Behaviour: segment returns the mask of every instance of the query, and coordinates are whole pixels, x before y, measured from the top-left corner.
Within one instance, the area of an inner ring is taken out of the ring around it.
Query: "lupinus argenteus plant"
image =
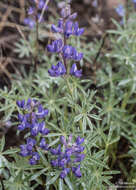
[[[75,20],[77,16],[77,13],[75,13],[71,14],[71,8],[69,3],[63,3],[61,8],[61,17],[58,22],[58,24],[57,26],[53,24],[51,27],[52,32],[57,33],[59,33],[61,37],[60,38],[53,41],[52,42],[51,44],[47,46],[47,50],[52,53],[58,53],[61,58],[61,62],[60,60],[57,65],[52,65],[51,69],[48,70],[50,76],[55,77],[62,76],[68,74],[72,75],[76,77],[81,77],[82,75],[82,69],[78,70],[77,65],[76,63],[80,61],[83,57],[83,53],[77,51],[76,48],[70,45],[68,45],[68,39],[72,36],[79,36],[83,34],[84,30],[84,28],[79,28],[78,22],[74,22],[74,18]],[[68,62],[72,61],[77,62],[72,64]]]

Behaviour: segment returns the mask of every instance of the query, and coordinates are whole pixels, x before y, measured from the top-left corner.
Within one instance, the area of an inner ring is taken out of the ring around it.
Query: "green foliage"
[[[59,179],[60,171],[50,165],[50,157],[45,158],[45,152],[38,149],[41,159],[38,165],[30,166],[27,158],[23,158],[18,154],[19,150],[16,148],[5,150],[5,138],[3,137],[0,144],[0,174],[3,178],[3,182],[6,190],[34,190],[40,186],[48,190],[77,190],[106,190],[115,185],[114,176],[122,177],[125,182],[136,183],[136,127],[135,122],[136,72],[136,42],[135,38],[136,34],[136,14],[132,12],[126,20],[124,17],[124,25],[121,26],[117,21],[113,20],[117,30],[108,30],[108,38],[110,46],[108,50],[104,50],[104,55],[100,55],[98,59],[100,66],[92,76],[86,77],[90,79],[78,79],[70,76],[64,77],[53,78],[49,76],[47,71],[48,67],[56,61],[56,56],[49,57],[42,52],[38,57],[39,61],[43,60],[45,64],[39,65],[36,73],[31,69],[28,74],[23,65],[19,70],[23,73],[23,77],[16,75],[10,89],[6,87],[0,90],[0,110],[2,118],[1,121],[12,121],[12,127],[17,127],[17,112],[19,111],[16,105],[16,101],[24,99],[26,100],[30,97],[41,101],[44,107],[49,109],[50,113],[46,121],[46,125],[52,132],[46,136],[50,147],[57,147],[61,135],[68,137],[71,133],[75,138],[78,135],[85,137],[85,148],[84,153],[87,155],[81,165],[82,177],[78,179],[70,173],[64,180]],[[85,56],[81,66],[87,62],[90,67],[94,66],[93,59],[96,55],[102,42],[97,41],[85,44],[85,38],[76,41],[72,38],[70,44],[76,43],[79,50],[83,48],[83,51]],[[34,33],[32,32],[27,43],[23,38],[16,45],[15,53],[16,51],[21,58],[35,56],[35,42]],[[97,90],[91,89],[94,84]],[[25,133],[25,137],[30,135]]]

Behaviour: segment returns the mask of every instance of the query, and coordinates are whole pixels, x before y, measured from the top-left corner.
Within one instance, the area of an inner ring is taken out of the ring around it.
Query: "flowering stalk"
[[[61,17],[58,22],[58,26],[56,26],[53,24],[51,28],[52,32],[56,33],[60,33],[61,37],[60,39],[57,39],[53,41],[50,45],[47,45],[47,50],[52,53],[58,53],[62,58],[62,63],[61,61],[56,65],[52,65],[51,69],[48,70],[49,75],[53,77],[63,76],[67,74],[68,74],[72,75],[76,77],[80,77],[82,76],[82,72],[81,68],[80,70],[77,69],[77,65],[76,63],[72,64],[71,68],[70,69],[70,73],[68,73],[68,61],[73,60],[71,61],[79,62],[83,57],[83,53],[78,53],[75,47],[71,47],[73,46],[67,44],[67,40],[73,35],[75,36],[79,36],[83,34],[84,30],[82,27],[81,30],[78,26],[78,22],[76,22],[72,21],[76,18],[77,14],[78,13],[75,13],[71,14],[71,9],[70,4],[63,4],[62,6],[61,13]]]
[[[28,15],[28,17],[24,19],[24,24],[28,25],[31,28],[29,29],[33,29],[35,26],[36,32],[35,48],[34,59],[34,69],[36,72],[37,68],[38,56],[38,52],[39,42],[38,44],[39,36],[39,23],[44,21],[43,17],[41,18],[40,19],[41,15],[40,13],[44,6],[46,2],[43,1],[45,0],[31,0],[32,4],[33,5],[29,7],[28,12],[29,17]],[[46,7],[47,9],[47,6]]]
[[[42,105],[36,100],[27,99],[29,100],[25,103],[25,100],[17,101],[17,106],[22,110],[23,114],[18,113],[18,119],[20,122],[20,124],[18,126],[18,130],[21,131],[28,129],[30,130],[30,138],[29,136],[26,140],[27,142],[25,145],[21,145],[20,148],[21,150],[20,155],[24,157],[28,156],[30,157],[29,162],[32,165],[36,164],[39,159],[40,161],[40,157],[37,151],[37,146],[41,146],[39,147],[45,150],[48,150],[48,144],[46,144],[45,140],[43,137],[40,141],[40,143],[36,141],[35,137],[40,133],[42,135],[46,135],[51,131],[47,128],[45,128],[45,122],[43,121],[44,117],[48,115],[48,109],[43,109]]]
[[[84,138],[77,137],[75,143],[72,143],[72,135],[70,135],[68,139],[68,142],[66,142],[66,138],[63,136],[60,137],[60,142],[61,142],[56,149],[50,149],[51,154],[54,156],[54,160],[51,161],[51,165],[54,167],[59,168],[62,170],[60,174],[60,178],[65,178],[70,171],[71,170],[74,174],[76,177],[80,178],[82,175],[80,169],[80,162],[82,162],[84,160],[85,156],[86,155],[82,153],[84,150],[84,146],[82,146],[80,145],[84,142]]]

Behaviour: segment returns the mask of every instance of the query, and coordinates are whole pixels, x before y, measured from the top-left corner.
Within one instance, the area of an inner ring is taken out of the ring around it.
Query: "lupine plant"
[[[135,124],[136,64],[136,46],[135,33],[136,27],[134,5],[135,1],[130,1],[130,6],[128,10],[133,10],[126,16],[122,10],[118,9],[120,16],[124,15],[123,25],[113,20],[116,29],[108,30],[107,33],[108,42],[105,46],[101,47],[103,43],[99,40],[94,42],[87,42],[84,34],[84,30],[77,21],[78,14],[72,12],[70,1],[61,3],[60,18],[56,19],[56,25],[53,17],[49,16],[49,21],[51,24],[44,23],[47,21],[39,22],[39,34],[42,27],[51,30],[51,37],[39,35],[39,39],[49,38],[48,44],[43,47],[38,46],[38,55],[32,58],[43,64],[39,64],[36,72],[30,67],[29,73],[24,66],[20,66],[20,71],[23,75],[15,75],[10,88],[6,87],[0,90],[0,114],[1,118],[0,123],[5,137],[1,138],[0,149],[0,190],[77,190],[105,190],[116,189],[120,186],[130,189],[134,189],[136,180],[136,129]],[[35,17],[39,18],[38,14],[42,12],[46,2],[42,1],[31,0],[28,9],[29,16],[27,15],[25,22],[28,31],[29,29],[28,40],[22,38],[23,46],[19,41],[16,50],[22,58],[31,56],[35,48],[36,26],[36,22]],[[91,72],[86,76],[85,72],[86,64],[89,65],[88,69],[96,68],[95,73]],[[15,141],[10,149],[8,146],[8,134],[10,134],[13,141]],[[99,56],[97,56],[100,49]]]

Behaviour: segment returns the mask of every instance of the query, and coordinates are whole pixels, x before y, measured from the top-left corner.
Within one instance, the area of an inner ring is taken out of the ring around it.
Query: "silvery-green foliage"
[[[110,51],[104,50],[104,54],[100,54],[98,61],[100,65],[96,72],[96,90],[92,89],[93,80],[95,76],[84,76],[82,80],[73,77],[51,78],[48,74],[47,70],[56,60],[57,56],[53,55],[49,57],[45,54],[41,52],[40,59],[45,63],[39,66],[37,73],[33,73],[32,69],[28,74],[22,65],[19,70],[23,73],[23,77],[14,75],[15,79],[12,83],[10,90],[6,87],[0,90],[0,102],[1,122],[11,121],[11,128],[18,126],[17,112],[21,112],[16,105],[16,101],[20,99],[26,100],[30,97],[40,101],[44,107],[49,109],[50,113],[46,120],[46,126],[52,131],[45,137],[50,147],[55,148],[59,144],[60,136],[64,136],[67,138],[71,133],[75,139],[78,135],[84,137],[85,141],[84,143],[85,149],[84,151],[85,157],[81,164],[82,177],[78,180],[71,172],[64,180],[59,178],[61,170],[52,167],[50,163],[51,159],[51,154],[45,156],[45,152],[39,148],[37,150],[41,158],[37,165],[31,166],[28,163],[28,159],[20,156],[18,147],[5,150],[5,138],[1,138],[0,151],[0,174],[6,190],[34,190],[40,186],[44,189],[67,190],[106,190],[115,185],[112,179],[120,174],[125,177],[125,181],[136,182],[136,144],[135,105],[136,101],[135,98],[136,88],[135,84],[136,72],[136,42],[135,37],[136,21],[135,23],[136,13],[131,13],[128,19],[124,19],[124,25],[121,26],[117,21],[113,20],[117,30],[112,30],[108,31],[108,39],[110,43]],[[79,50],[83,48],[84,55],[84,59],[81,65],[87,63],[93,66],[93,58],[99,49],[101,42],[97,41],[86,44],[84,38],[76,40],[72,38],[70,42],[72,46],[76,43]],[[16,51],[20,57],[29,56],[35,52],[30,50],[30,46],[33,50],[34,45],[33,36],[28,39],[31,41],[28,48],[25,41],[22,40],[16,44]],[[125,158],[129,164],[129,172],[126,165]],[[30,134],[26,133],[24,138],[27,138]]]

